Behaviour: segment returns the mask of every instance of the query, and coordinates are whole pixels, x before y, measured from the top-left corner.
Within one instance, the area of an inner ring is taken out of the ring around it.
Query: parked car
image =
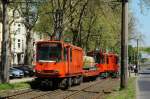
[[[20,70],[15,68],[10,68],[9,73],[9,77],[12,78],[22,78],[24,75],[23,71]]]
[[[30,76],[30,77],[34,75],[33,69],[27,66],[16,66],[18,67],[13,67],[15,68],[23,71],[24,72],[24,76]]]
[[[13,78],[13,74],[11,70],[9,70],[9,78],[12,79]]]

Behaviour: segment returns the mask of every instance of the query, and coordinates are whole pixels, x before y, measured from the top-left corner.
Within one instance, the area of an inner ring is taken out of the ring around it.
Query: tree
[[[140,5],[142,10],[143,7],[145,7],[149,8],[150,6],[150,1],[148,0],[140,0],[141,5]]]
[[[7,49],[10,49],[10,44],[8,43],[10,43],[9,39],[10,35],[9,37],[8,26],[8,14],[7,9],[8,11],[7,7],[8,9],[8,1],[6,0],[2,0],[3,12],[2,16],[3,14],[2,20],[3,18],[2,25],[3,23],[2,36],[2,46],[1,59],[0,74],[0,82],[3,83],[9,82],[9,75],[8,77],[9,73],[10,59],[10,50]]]
[[[71,40],[74,45],[80,46],[87,50],[90,50],[102,47],[105,49],[114,49],[116,50],[114,46],[121,46],[119,45],[120,39],[119,41],[120,35],[120,31],[121,11],[120,9],[122,5],[114,3],[112,4],[111,0],[107,2],[100,0],[78,0],[74,1],[72,0],[68,0],[64,2],[66,0],[59,0],[54,2],[54,0],[51,0],[51,2],[44,3],[40,8],[38,11],[39,11],[39,19],[34,29],[34,31],[36,31],[40,33],[45,35],[46,34],[51,35],[56,32],[55,31],[55,13],[57,9],[61,9],[63,13],[63,21],[62,28],[63,26],[62,33],[63,39],[68,38]],[[97,45],[97,42],[100,46],[99,47],[95,45]],[[108,20],[112,19],[111,20],[111,21]]]
[[[33,35],[32,30],[34,26],[38,19],[38,14],[37,10],[38,6],[38,0],[22,0],[20,4],[19,1],[17,0],[13,2],[15,3],[13,4],[17,4],[19,3],[19,5],[18,9],[22,18],[23,18],[23,22],[22,22],[24,25],[26,29],[26,46],[25,53],[24,64],[29,65],[33,64],[32,63],[33,57],[33,37],[32,39]]]
[[[137,53],[136,55],[136,50],[132,45],[128,45],[128,54],[129,60],[127,61],[131,64],[135,64],[135,60],[137,56],[136,57]]]

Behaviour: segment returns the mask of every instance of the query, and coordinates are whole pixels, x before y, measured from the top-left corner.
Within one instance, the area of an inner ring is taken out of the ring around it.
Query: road
[[[139,75],[137,79],[137,85],[136,83],[137,87],[136,86],[137,89],[136,95],[137,97],[135,98],[140,99],[150,99],[150,66],[145,66],[147,67],[143,67],[139,72]]]

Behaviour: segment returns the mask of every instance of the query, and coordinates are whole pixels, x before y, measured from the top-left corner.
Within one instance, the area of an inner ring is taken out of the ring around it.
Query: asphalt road
[[[136,83],[137,87],[136,86],[137,89],[136,95],[137,97],[135,98],[140,99],[150,99],[150,66],[145,66],[147,67],[143,67],[139,72],[139,75],[137,79],[137,85]]]

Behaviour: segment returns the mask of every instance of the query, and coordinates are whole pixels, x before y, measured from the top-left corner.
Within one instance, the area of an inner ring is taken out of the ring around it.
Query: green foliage
[[[143,61],[146,59],[144,59],[142,60],[142,53],[140,51],[142,50],[143,52],[143,48],[138,47],[140,48],[138,48],[139,50],[138,54],[137,51],[137,47],[134,47],[131,45],[128,46],[128,51],[129,63],[132,64],[136,64],[138,60],[142,62]]]
[[[45,33],[52,34],[54,31],[54,24],[55,26],[54,19],[55,13],[52,12],[54,12],[59,8],[63,10],[63,39],[69,38],[72,42],[74,44],[82,47],[86,50],[98,49],[100,48],[114,50],[116,51],[119,50],[120,42],[121,22],[121,4],[119,3],[112,3],[111,0],[107,2],[106,2],[102,0],[77,0],[75,1],[71,0],[66,2],[66,4],[63,0],[59,0],[59,3],[58,1],[54,2],[50,2],[44,3],[40,6],[38,10],[39,14],[39,19],[35,26],[34,31],[41,33],[45,35]],[[61,5],[59,7],[58,3],[59,4]],[[116,48],[117,45],[117,50]]]
[[[142,50],[148,53],[150,53],[150,47],[146,47],[141,49],[144,49]]]
[[[133,46],[132,48],[132,45],[129,45],[128,47],[128,51],[129,63],[132,63],[133,64],[136,57],[135,54],[136,56],[136,52]]]
[[[147,62],[149,60],[146,58],[142,58],[141,61],[143,63]]]
[[[141,4],[145,5],[144,6],[149,8],[150,6],[150,0],[140,0]]]
[[[52,15],[52,11],[51,4],[49,3],[44,3],[40,5],[38,9],[38,13],[39,17],[38,21],[35,26],[33,30],[36,31],[41,34],[42,32],[45,36],[45,33],[47,35],[51,35],[53,32],[53,19],[51,13]]]

